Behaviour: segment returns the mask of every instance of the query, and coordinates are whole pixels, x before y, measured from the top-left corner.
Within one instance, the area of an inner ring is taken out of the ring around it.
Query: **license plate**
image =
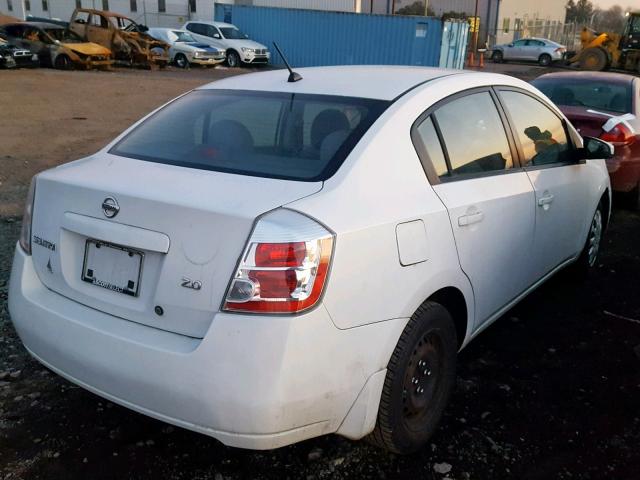
[[[134,297],[138,297],[140,277],[144,253],[139,251],[97,240],[90,239],[86,241],[82,276],[82,280],[97,286]]]

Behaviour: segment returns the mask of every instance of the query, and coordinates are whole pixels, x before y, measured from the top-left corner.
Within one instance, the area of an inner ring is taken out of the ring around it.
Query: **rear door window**
[[[131,158],[195,168],[266,177],[308,181],[325,180],[336,171],[354,146],[389,104],[385,101],[346,97],[267,92],[222,90],[210,89],[194,91],[169,104],[137,127],[111,149],[110,153]]]
[[[441,178],[449,176],[449,170],[443,150],[436,130],[432,119],[429,115],[417,128],[418,137],[426,154],[434,169],[437,176]]]
[[[570,161],[570,147],[564,125],[559,117],[541,102],[526,94],[513,91],[501,91],[500,93],[505,107],[510,115],[524,157],[522,162],[527,166],[536,166],[563,163]]]
[[[470,94],[450,101],[435,111],[433,115],[439,127],[449,162],[450,170],[449,174],[454,178],[458,176],[473,175],[502,172],[513,168],[513,159],[503,123],[490,93],[487,91]]]

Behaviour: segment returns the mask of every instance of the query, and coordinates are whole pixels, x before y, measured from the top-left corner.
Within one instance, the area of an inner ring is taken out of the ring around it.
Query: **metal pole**
[[[392,15],[395,14],[395,0],[392,0],[392,4],[391,13]]]
[[[479,28],[478,13],[478,0],[475,0],[474,24],[474,41],[473,45],[474,53],[477,51],[478,33]]]
[[[429,0],[425,0],[425,7],[424,16],[428,16],[428,8]]]

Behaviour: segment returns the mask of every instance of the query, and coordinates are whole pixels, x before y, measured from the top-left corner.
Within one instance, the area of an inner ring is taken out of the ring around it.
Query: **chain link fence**
[[[507,21],[496,29],[487,31],[486,40],[489,47],[499,44],[510,43],[519,39],[532,37],[545,38],[566,46],[568,50],[574,50],[580,48],[580,34],[582,27],[575,22],[567,23],[537,19],[529,20],[524,20],[516,19],[514,23],[510,25]]]

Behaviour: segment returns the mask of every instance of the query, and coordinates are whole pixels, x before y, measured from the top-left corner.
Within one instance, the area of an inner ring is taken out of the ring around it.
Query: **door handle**
[[[469,214],[458,217],[458,225],[462,227],[463,226],[467,226],[476,223],[481,222],[485,215],[481,212],[477,212],[475,213]]]
[[[543,207],[552,203],[554,198],[554,195],[550,194],[546,194],[548,195],[543,196],[538,199],[538,206]]]

